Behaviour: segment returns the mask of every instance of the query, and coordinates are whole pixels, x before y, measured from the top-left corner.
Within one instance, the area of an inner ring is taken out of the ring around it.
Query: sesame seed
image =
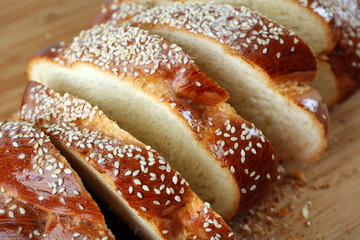
[[[142,193],[138,192],[137,193],[137,197],[141,199],[143,198],[143,197]]]
[[[141,185],[141,181],[138,179],[134,179],[133,182],[137,185]]]
[[[174,175],[172,179],[173,183],[176,185],[178,182],[178,177]]]

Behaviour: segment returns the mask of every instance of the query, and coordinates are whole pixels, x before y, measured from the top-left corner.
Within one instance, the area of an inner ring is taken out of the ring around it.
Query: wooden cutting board
[[[284,176],[279,186],[258,208],[244,215],[238,216],[230,223],[236,232],[244,234],[249,239],[300,239],[360,239],[360,91],[351,98],[330,111],[332,123],[329,145],[326,151],[317,161],[310,163],[304,163],[288,162],[284,163]],[[6,119],[17,111],[26,82],[26,62],[41,48],[53,42],[68,41],[81,30],[89,27],[94,16],[99,13],[102,0],[17,0],[0,0],[0,120]],[[294,169],[304,173],[308,183],[301,183],[286,176]]]

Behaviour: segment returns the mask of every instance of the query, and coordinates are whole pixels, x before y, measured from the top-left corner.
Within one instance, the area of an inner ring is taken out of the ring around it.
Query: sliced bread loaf
[[[135,232],[147,239],[209,239],[216,236],[220,239],[234,239],[232,232],[223,219],[210,208],[209,204],[202,202],[192,191],[185,180],[154,150],[138,141],[107,118],[103,113],[84,101],[67,94],[63,96],[35,82],[30,82],[24,94],[20,115],[24,119],[34,123],[48,134],[55,144],[69,160],[91,191],[113,211],[125,220]]]
[[[197,65],[209,76],[214,79],[230,93],[229,101],[238,113],[256,124],[269,139],[281,159],[292,159],[304,161],[310,161],[316,159],[326,147],[329,121],[327,108],[316,91],[302,82],[315,80],[317,66],[316,61],[310,48],[292,32],[287,30],[270,20],[244,7],[235,8],[229,5],[208,4],[200,3],[176,3],[172,5],[153,8],[137,15],[127,24],[145,29],[181,46],[194,58]]]
[[[127,28],[104,24],[82,32],[71,44],[47,48],[29,62],[28,69],[29,78],[37,81],[62,93],[67,92],[87,100],[92,104],[97,105],[112,119],[137,138],[158,150],[189,183],[194,192],[203,200],[211,203],[212,207],[225,218],[229,218],[237,212],[248,208],[261,199],[276,181],[278,175],[277,168],[277,160],[270,144],[259,130],[236,114],[228,104],[221,103],[227,96],[222,88],[208,78],[193,64],[193,60],[174,44],[169,44],[158,37],[138,28]]]
[[[235,6],[246,6],[263,14],[289,29],[293,30],[305,42],[310,45],[313,50],[318,61],[319,72],[317,80],[309,84],[319,91],[328,106],[332,106],[352,95],[360,86],[360,6],[359,1],[355,0],[276,0],[215,0],[214,2],[222,4],[229,4]],[[153,1],[147,0],[115,0],[108,1],[103,10],[104,13],[110,8],[115,6],[132,4],[137,3],[149,7],[167,5],[177,2],[209,2],[205,0],[157,0]],[[112,18],[109,14],[107,18]],[[102,22],[99,18],[97,22]]]

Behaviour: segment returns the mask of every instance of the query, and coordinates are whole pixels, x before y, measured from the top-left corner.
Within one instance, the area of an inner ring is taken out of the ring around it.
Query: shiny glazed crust
[[[209,204],[202,202],[192,191],[185,180],[154,150],[138,141],[127,133],[118,128],[116,124],[108,119],[103,113],[84,101],[67,94],[62,96],[38,83],[30,82],[25,92],[20,113],[21,117],[34,123],[48,134],[52,140],[59,143],[70,152],[74,154],[89,168],[94,169],[114,192],[143,220],[159,239],[209,239],[216,236],[220,239],[234,239],[233,234],[223,219],[210,208]],[[131,226],[141,232],[145,231],[137,226]],[[130,221],[124,215],[125,221]]]
[[[175,93],[176,97],[181,97],[197,103],[209,106],[224,102],[228,99],[228,93],[214,81],[206,76],[194,63],[190,56],[184,53],[181,48],[174,44],[170,44],[163,40],[159,37],[150,35],[145,31],[138,28],[120,28],[106,23],[105,25],[95,26],[91,29],[86,31],[82,31],[78,37],[74,38],[73,43],[66,45],[63,43],[56,45],[49,46],[38,53],[39,56],[46,56],[63,65],[70,67],[77,62],[88,62],[96,65],[104,71],[109,72],[121,79],[127,77],[139,85],[147,84],[155,89],[163,89],[167,92]],[[106,46],[100,46],[106,38]],[[118,36],[113,35],[114,31],[118,33]]]
[[[111,232],[107,229],[104,218],[95,202],[84,188],[78,176],[54,146],[46,135],[31,124],[22,122],[0,122],[0,237],[8,239],[63,239],[82,238],[105,240],[114,238]]]
[[[135,14],[133,18],[126,24],[147,29],[162,26],[191,33],[197,35],[214,40],[225,47],[229,47],[232,54],[244,59],[268,74],[275,82],[302,81],[311,81],[315,80],[317,68],[316,60],[309,46],[300,39],[292,32],[252,11],[243,6],[236,8],[226,5],[219,6],[215,5],[198,3],[200,4],[184,4],[162,7],[157,7]],[[109,5],[110,9],[118,5],[121,12],[122,6],[133,5],[133,3],[125,3]],[[116,21],[116,14],[112,13],[113,18],[111,22]]]
[[[192,138],[197,141],[202,148],[209,153],[209,160],[220,166],[222,170],[229,176],[234,186],[234,193],[237,200],[227,207],[229,211],[223,217],[227,219],[233,217],[237,212],[246,210],[260,200],[271,188],[276,183],[278,176],[278,163],[272,147],[259,130],[236,114],[234,110],[229,105],[224,103],[213,106],[202,105],[197,102],[192,102],[187,98],[179,97],[169,83],[178,82],[172,79],[182,79],[191,84],[192,92],[198,92],[200,96],[208,96],[219,90],[224,91],[207,78],[204,82],[193,76],[197,75],[204,76],[202,72],[197,71],[195,75],[190,71],[183,71],[191,60],[186,54],[182,59],[183,64],[175,67],[166,61],[164,67],[162,59],[158,69],[153,62],[158,60],[151,57],[148,65],[140,66],[133,64],[128,65],[128,61],[117,58],[128,48],[134,48],[133,43],[137,41],[132,37],[144,39],[148,42],[157,43],[159,38],[137,28],[125,28],[107,24],[95,26],[89,30],[82,32],[71,44],[47,48],[31,60],[28,67],[29,78],[35,80],[38,73],[34,70],[37,66],[50,63],[52,67],[64,71],[76,71],[77,66],[84,66],[110,76],[118,81],[128,82],[140,92],[151,96],[169,109],[169,113],[177,117],[192,134]],[[180,50],[175,44],[171,45],[172,53],[170,54],[169,45],[162,41],[153,48],[153,56],[158,57],[157,51],[163,51],[165,45],[169,57],[174,58]],[[124,41],[126,48],[115,54],[110,53],[117,45],[116,41]],[[143,54],[137,51],[133,58],[134,59]],[[153,77],[152,72],[154,70],[157,78]],[[47,77],[38,75],[38,79]],[[170,63],[175,63],[172,59]],[[168,77],[164,79],[164,75]]]
[[[206,39],[214,43],[214,46],[222,46],[226,52],[248,63],[259,72],[264,72],[267,77],[267,86],[282,95],[286,101],[294,103],[293,107],[300,107],[303,115],[309,115],[322,137],[322,143],[317,153],[307,159],[297,156],[293,158],[310,161],[316,159],[326,147],[329,125],[329,117],[327,109],[320,96],[315,90],[301,82],[314,80],[316,75],[316,60],[310,48],[292,32],[245,7],[234,7],[227,5],[222,5],[198,3],[192,3],[182,4],[178,3],[173,5],[152,8],[134,16],[130,21],[124,24],[151,30],[161,29],[168,32],[180,32],[187,36],[195,35],[200,39]],[[133,3],[110,3],[107,7],[111,8],[115,5],[133,5]]]
[[[314,23],[324,27],[327,36],[322,49],[316,52],[317,57],[323,61],[329,62],[336,77],[337,95],[332,100],[331,105],[341,101],[352,95],[360,86],[360,3],[356,0],[289,0],[294,3],[293,11],[303,10],[311,14],[315,21]],[[153,1],[143,0],[111,0],[107,2],[106,6],[107,10],[115,5],[134,3],[138,3],[143,4],[148,7],[168,4],[176,2],[197,2],[193,0],[157,0]],[[244,4],[248,6],[253,6],[252,1],[248,0],[215,0],[215,2],[237,6]],[[286,22],[278,22],[286,27]],[[99,18],[96,22],[102,22]],[[269,16],[275,19],[277,17]],[[311,31],[311,25],[308,30]]]

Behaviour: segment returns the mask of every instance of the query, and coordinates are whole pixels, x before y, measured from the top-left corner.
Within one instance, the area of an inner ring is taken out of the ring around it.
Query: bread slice
[[[228,104],[223,103],[224,90],[206,76],[193,64],[193,60],[174,44],[169,44],[158,37],[138,28],[126,28],[105,24],[83,32],[69,45],[47,48],[29,62],[28,69],[29,78],[37,81],[61,93],[68,92],[100,107],[108,116],[141,141],[150,145],[169,161],[174,168],[189,182],[190,186],[201,199],[210,203],[214,210],[227,219],[232,217],[237,212],[247,209],[260,200],[274,184],[278,176],[277,167],[277,160],[270,144],[259,130],[236,114]]]
[[[103,113],[84,101],[67,94],[63,96],[35,82],[30,82],[24,94],[20,115],[25,119],[34,123],[40,128],[44,130],[68,158],[92,191],[107,204],[110,209],[119,215],[140,235],[147,239],[209,239],[217,237],[221,239],[234,239],[232,232],[223,219],[210,208],[209,204],[202,202],[191,190],[184,179],[154,150],[138,141],[107,118]]]
[[[244,7],[237,8],[227,5],[192,3],[183,4],[177,3],[172,5],[153,8],[133,18],[128,24],[145,29],[154,34],[160,35],[170,42],[176,43],[189,53],[194,58],[197,65],[209,76],[214,79],[230,93],[229,101],[238,113],[251,121],[264,132],[274,147],[280,159],[293,159],[303,161],[311,161],[317,158],[327,146],[327,134],[329,121],[327,108],[316,91],[301,82],[314,79],[316,75],[316,61],[309,47],[295,35],[279,25]]]
[[[325,102],[328,106],[332,106],[352,95],[360,87],[360,37],[359,33],[360,25],[360,6],[358,0],[341,0],[337,1],[333,0],[328,1],[318,0],[305,1],[301,0],[215,0],[214,2],[224,4],[229,4],[235,6],[246,6],[263,14],[281,24],[287,28],[292,30],[312,48],[316,56],[320,66],[319,76],[315,82],[310,84],[318,90],[323,97]],[[148,0],[114,0],[107,3],[105,9],[130,2],[135,3],[142,4],[148,7],[167,5],[177,2],[209,2],[206,0],[156,0],[152,1]],[[332,86],[332,92],[329,92],[329,85]]]
[[[0,231],[0,239],[94,239],[109,240],[115,238],[105,224],[104,218],[98,207],[84,187],[80,179],[67,162],[54,147],[46,135],[28,122],[0,122]]]

